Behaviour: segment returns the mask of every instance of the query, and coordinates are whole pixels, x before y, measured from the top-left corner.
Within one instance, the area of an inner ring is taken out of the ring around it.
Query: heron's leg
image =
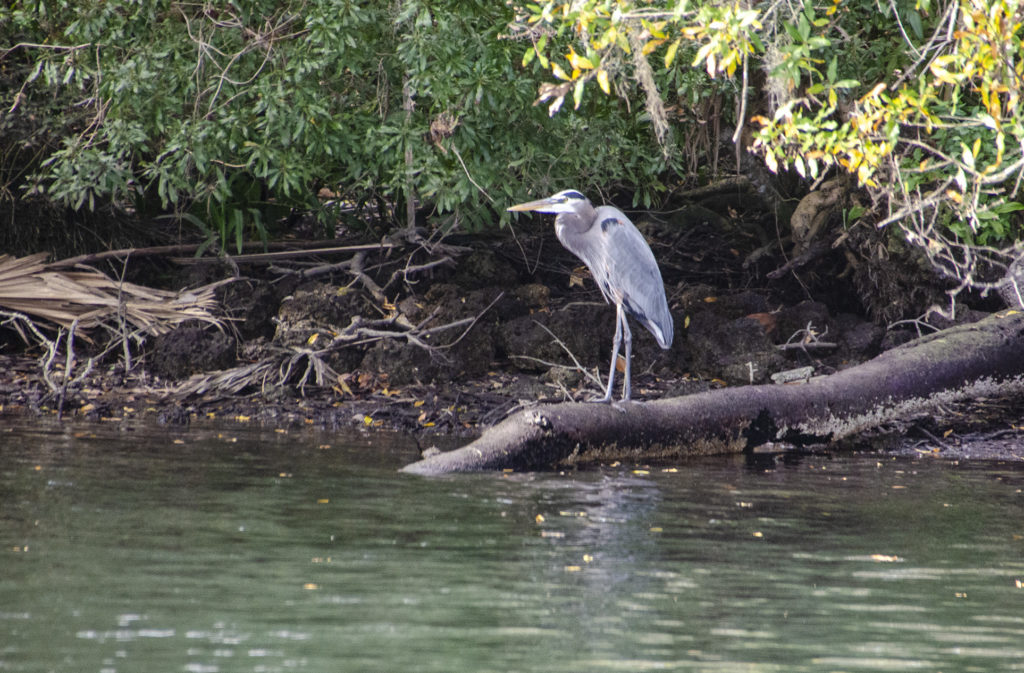
[[[625,314],[623,312],[621,322],[623,333],[625,356],[625,363],[622,402],[631,400],[631,331]]]
[[[612,354],[607,386],[604,397],[596,401],[606,403],[611,401],[618,354],[620,349],[623,332],[622,326],[625,320],[625,315],[621,304],[617,304],[616,329],[613,343]]]

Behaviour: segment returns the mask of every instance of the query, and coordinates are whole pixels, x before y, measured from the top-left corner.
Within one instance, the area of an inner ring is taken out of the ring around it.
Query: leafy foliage
[[[639,112],[613,100],[593,101],[582,115],[549,120],[535,107],[532,79],[523,76],[519,45],[504,34],[512,13],[505,5],[484,0],[406,0],[390,3],[367,0],[240,0],[229,3],[192,3],[169,0],[118,0],[100,3],[18,0],[0,10],[0,36],[14,47],[0,54],[4,67],[21,70],[21,87],[4,95],[3,107],[25,118],[59,120],[58,142],[44,153],[32,184],[35,191],[76,209],[113,201],[143,212],[170,208],[223,242],[266,236],[269,225],[292,209],[316,211],[327,228],[338,215],[316,197],[321,189],[352,208],[380,202],[394,208],[409,197],[429,205],[443,223],[475,229],[506,221],[505,207],[525,195],[563,188],[568,175],[579,188],[626,186],[643,194],[659,189],[666,162],[659,156]]]
[[[717,0],[642,2],[635,0],[585,0],[524,5],[519,14],[520,26],[536,38],[523,60],[539,59],[550,71],[552,80],[540,86],[540,95],[551,100],[550,113],[556,112],[570,93],[577,108],[592,79],[606,95],[612,92],[622,54],[634,54],[634,78],[642,69],[637,54],[670,71],[684,51],[691,65],[703,69],[710,78],[742,79],[739,118],[758,125],[752,145],[773,172],[791,168],[808,180],[818,180],[828,171],[846,171],[871,192],[876,209],[872,217],[879,227],[898,222],[908,240],[924,251],[938,269],[959,281],[961,287],[994,288],[982,278],[982,269],[1005,271],[1022,255],[1019,242],[1024,229],[1019,191],[1024,177],[1024,117],[1020,95],[1024,86],[1024,7],[1019,0],[889,0],[832,0],[758,5],[750,9]],[[769,112],[747,118],[745,108],[750,94]],[[549,36],[576,35],[573,45],[553,49]],[[752,92],[750,72],[767,72],[764,84]],[[648,108],[656,117],[658,104],[648,94]]]

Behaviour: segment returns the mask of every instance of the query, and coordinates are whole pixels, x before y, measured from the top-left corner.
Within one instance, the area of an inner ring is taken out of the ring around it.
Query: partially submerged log
[[[977,322],[937,332],[886,352],[871,361],[801,385],[758,385],[723,389],[677,398],[609,405],[569,403],[541,406],[517,412],[463,448],[429,457],[402,468],[407,473],[433,475],[454,472],[508,469],[523,470],[616,459],[646,461],[688,456],[745,452],[769,442],[790,442],[800,444],[827,444],[888,423],[923,413],[943,402],[976,397],[1011,386],[1024,386],[1024,312],[1006,311]]]

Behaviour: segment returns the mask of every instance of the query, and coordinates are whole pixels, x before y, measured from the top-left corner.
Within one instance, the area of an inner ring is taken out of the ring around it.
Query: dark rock
[[[516,288],[514,292],[514,296],[521,300],[529,309],[538,309],[547,307],[550,302],[550,289],[545,285],[538,283],[531,283]]]
[[[157,418],[157,422],[161,425],[186,426],[190,425],[191,420],[191,416],[187,409],[186,409],[179,404],[175,404],[160,411]]]
[[[311,283],[297,289],[290,295],[282,300],[277,315],[277,330],[274,340],[285,345],[294,345],[305,342],[313,332],[338,331],[349,324],[353,315],[375,315],[367,310],[372,308],[362,293],[349,288],[319,283]]]
[[[800,340],[798,334],[803,330],[813,329],[821,341],[835,341],[837,329],[831,317],[827,306],[821,302],[811,301],[804,301],[794,306],[783,308],[775,314],[776,324],[776,340],[782,344],[790,340]]]
[[[609,358],[611,342],[614,332],[614,309],[610,307],[596,307],[580,305],[575,305],[548,312],[538,312],[516,318],[502,325],[496,334],[498,354],[509,358],[513,366],[522,371],[547,371],[548,363],[572,365],[571,352],[584,367],[590,367]]]
[[[880,344],[880,350],[883,351],[889,350],[900,345],[907,343],[920,336],[916,330],[908,328],[899,328],[887,330]]]
[[[182,379],[196,373],[228,368],[236,364],[236,343],[233,337],[223,332],[190,325],[182,325],[167,333],[152,339],[146,351],[146,361],[149,370],[156,375],[173,380]]]
[[[884,328],[852,314],[841,314],[835,317],[836,328],[838,332],[837,338],[844,348],[843,355],[848,358],[871,358],[878,354],[885,332]]]
[[[245,280],[226,284],[218,289],[218,298],[228,316],[233,319],[232,324],[241,339],[246,340],[262,337],[271,337],[274,332],[273,319],[277,312],[280,302],[272,285],[268,282],[260,280]]]
[[[512,287],[518,282],[518,272],[516,267],[506,260],[497,255],[493,249],[475,250],[459,259],[457,271],[453,281],[462,288],[477,289],[489,286]]]
[[[703,376],[721,378],[731,384],[760,383],[766,381],[769,375],[788,366],[784,358],[766,334],[764,325],[754,318],[744,317],[730,320],[712,311],[705,311],[691,316],[690,326],[686,333],[687,347],[692,358],[694,369]]]
[[[737,318],[756,313],[765,313],[770,311],[770,306],[767,299],[762,295],[754,292],[744,291],[730,293],[721,291],[706,285],[696,285],[685,287],[676,300],[679,306],[688,311],[696,311],[709,310],[727,318]]]

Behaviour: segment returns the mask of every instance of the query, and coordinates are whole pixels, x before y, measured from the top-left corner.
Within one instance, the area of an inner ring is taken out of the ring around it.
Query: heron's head
[[[509,211],[519,212],[526,211],[535,211],[545,213],[554,213],[577,212],[590,201],[578,191],[569,189],[559,192],[546,198],[519,204],[509,207]]]

